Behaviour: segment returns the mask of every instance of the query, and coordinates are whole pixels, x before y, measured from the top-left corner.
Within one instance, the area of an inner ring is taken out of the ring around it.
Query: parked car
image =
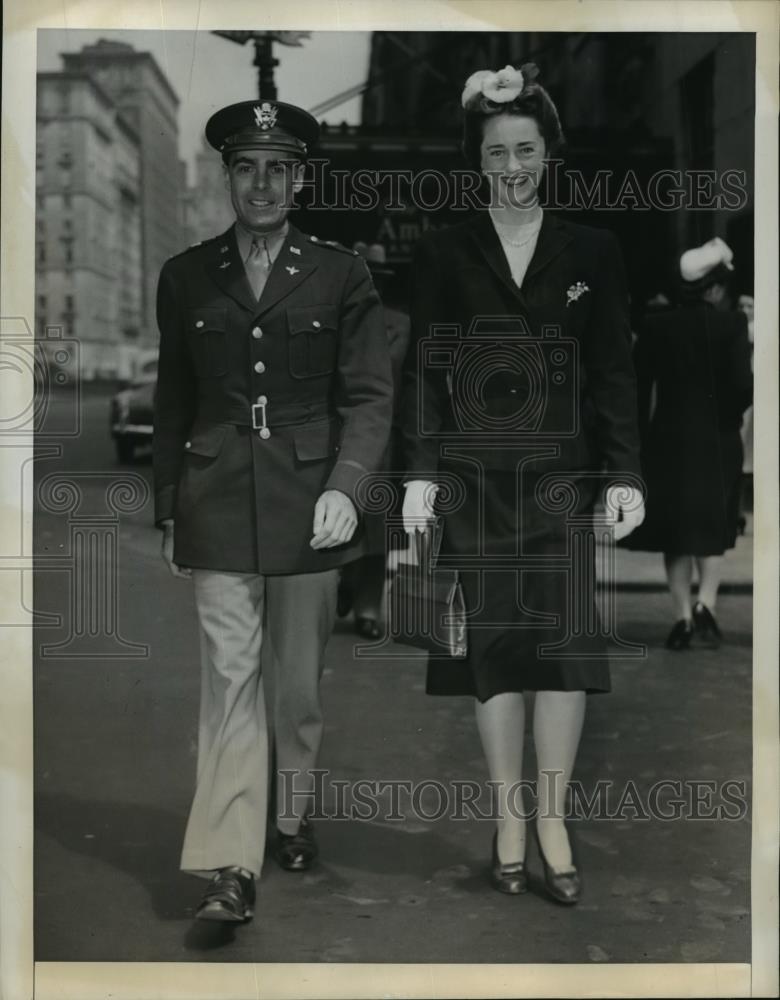
[[[110,402],[110,431],[115,443],[118,462],[129,463],[134,459],[136,446],[151,444],[153,431],[153,399],[157,373],[157,357],[148,360],[141,364],[138,374],[130,385],[116,393]]]

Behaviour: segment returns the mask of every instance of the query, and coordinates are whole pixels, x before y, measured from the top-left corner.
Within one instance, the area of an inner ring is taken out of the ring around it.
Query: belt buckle
[[[251,405],[252,430],[262,430],[267,428],[266,416],[267,398],[263,396],[259,396],[257,403]],[[261,411],[259,419],[263,422],[258,423],[257,411]]]

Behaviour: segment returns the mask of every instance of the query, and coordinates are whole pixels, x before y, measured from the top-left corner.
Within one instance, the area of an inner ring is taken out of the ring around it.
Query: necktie
[[[255,296],[259,300],[265,285],[272,263],[265,236],[258,239],[257,237],[252,240],[250,251],[245,262],[246,273]]]

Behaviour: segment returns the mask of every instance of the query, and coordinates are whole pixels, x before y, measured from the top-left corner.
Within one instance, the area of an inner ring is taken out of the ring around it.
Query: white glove
[[[614,525],[614,540],[617,541],[628,535],[644,521],[645,515],[645,507],[641,491],[635,488],[619,484],[606,490],[605,507],[608,522]],[[617,519],[622,513],[622,520]]]
[[[438,486],[433,482],[421,480],[413,480],[405,484],[406,489],[402,512],[404,529],[407,534],[412,534],[416,531],[423,532],[434,517],[434,502]]]

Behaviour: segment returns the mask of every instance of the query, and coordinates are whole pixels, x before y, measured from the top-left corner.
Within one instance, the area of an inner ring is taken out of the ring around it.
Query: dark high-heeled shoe
[[[710,609],[699,600],[693,607],[693,624],[697,641],[702,642],[707,648],[718,649],[722,640],[722,633],[714,616]]]
[[[674,625],[667,638],[665,644],[668,649],[677,651],[681,651],[689,648],[694,632],[693,622],[689,619],[681,619]]]
[[[544,878],[546,889],[552,898],[565,905],[573,905],[580,901],[582,893],[582,883],[578,868],[574,865],[569,869],[562,872],[555,872],[548,863],[543,852],[537,828],[534,828],[537,847],[544,871]]]
[[[528,891],[528,882],[524,861],[505,864],[499,860],[497,846],[497,831],[493,837],[492,854],[492,862],[491,881],[494,888],[499,891],[509,894],[522,894]]]

